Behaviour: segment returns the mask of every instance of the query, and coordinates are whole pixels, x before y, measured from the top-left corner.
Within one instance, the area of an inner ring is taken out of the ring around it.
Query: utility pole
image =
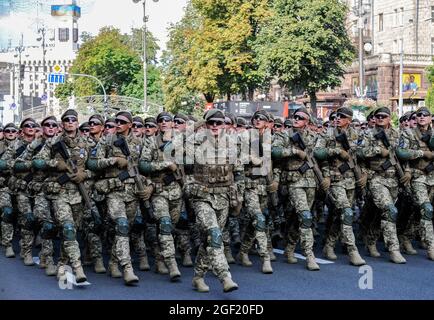
[[[42,94],[45,98],[46,94],[46,46],[46,38],[45,40],[46,34],[46,29],[44,25],[43,27],[38,29],[38,33],[42,34],[40,35],[42,36],[36,39],[39,41],[41,41],[42,49]]]
[[[18,52],[19,63],[18,61],[18,95],[17,99],[18,105],[18,115],[19,121],[21,121],[23,112],[24,105],[23,92],[23,84],[24,72],[24,68],[22,68],[22,52],[24,51],[23,38],[23,33],[21,33],[20,45],[14,49]]]
[[[363,18],[363,5],[362,0],[358,0],[358,19],[359,41],[359,84],[360,92],[359,94],[360,98],[363,98],[364,94],[363,84],[364,76],[363,53],[364,48],[363,39],[363,31],[364,27]]]

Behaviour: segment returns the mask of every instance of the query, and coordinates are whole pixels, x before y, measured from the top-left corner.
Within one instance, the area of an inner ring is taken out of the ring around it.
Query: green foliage
[[[68,81],[63,84],[59,84],[56,88],[54,93],[56,98],[59,99],[60,103],[61,106],[64,107],[68,105],[69,97],[71,97],[74,91],[74,87],[72,82]]]
[[[428,80],[430,81],[431,85],[429,89],[428,90],[427,95],[425,101],[426,106],[429,107],[430,110],[433,114],[434,112],[434,65],[432,65],[427,68],[427,72]],[[434,63],[434,59],[433,57],[433,61]]]
[[[314,99],[317,91],[335,87],[339,85],[345,72],[345,65],[352,61],[354,54],[354,49],[348,36],[345,26],[347,7],[341,1],[329,0],[274,0],[273,5],[273,13],[265,22],[258,35],[255,47],[258,57],[258,64],[263,72],[271,77],[277,77],[280,84],[292,89],[303,89]]]
[[[111,27],[105,27],[100,30],[99,34],[95,37],[88,33],[82,33],[82,45],[71,69],[70,73],[93,75],[101,80],[106,91],[109,95],[123,95],[143,99],[143,29],[132,29],[130,34],[121,34],[119,30]],[[157,64],[156,54],[159,49],[156,38],[148,31],[147,36],[147,60],[148,64],[147,81],[147,91],[150,101],[161,104],[163,100],[161,71]],[[95,80],[81,77],[71,77],[71,82],[64,85],[59,85],[56,90],[56,96],[66,101],[73,93],[77,96],[99,95],[103,94],[102,89]]]

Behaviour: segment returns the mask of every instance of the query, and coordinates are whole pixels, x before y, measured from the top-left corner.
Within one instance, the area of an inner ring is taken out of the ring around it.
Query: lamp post
[[[146,11],[146,0],[133,0],[134,3],[138,3],[142,1],[143,5],[143,61],[144,81],[144,101],[143,112],[146,112],[147,108],[147,65],[146,44],[146,35],[147,29],[146,24],[147,20]],[[159,0],[153,0],[156,4]]]
[[[41,41],[42,51],[42,96],[46,96],[46,67],[45,69],[46,61],[46,52],[47,54],[46,45],[46,29],[47,28],[43,27],[38,29],[38,33],[42,36],[37,38],[37,41]]]
[[[22,82],[24,75],[24,73],[22,69],[22,53],[25,49],[23,45],[23,34],[21,34],[20,45],[14,49],[18,52],[19,63],[18,61],[18,95],[17,99],[18,105],[18,117],[20,122],[22,118],[23,108],[23,101],[24,103],[23,94],[23,86]]]

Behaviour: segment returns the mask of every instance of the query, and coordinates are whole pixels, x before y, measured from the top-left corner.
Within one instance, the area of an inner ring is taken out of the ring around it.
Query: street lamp
[[[400,42],[400,59],[399,80],[399,96],[398,105],[399,116],[400,118],[403,114],[403,65],[404,49],[403,40],[405,27],[406,28],[410,26],[413,26],[413,19],[409,19],[409,24],[402,26]],[[431,21],[432,19],[433,18],[429,18],[427,19],[420,21],[422,22]]]
[[[45,27],[43,27],[38,29],[38,33],[41,34],[41,37],[39,37],[35,40],[40,41],[41,41],[42,51],[42,92],[43,96],[47,95],[46,94],[46,70],[45,66],[46,62],[46,52],[47,54],[46,47],[46,31]]]
[[[147,20],[146,13],[146,0],[133,0],[134,3],[138,3],[142,1],[143,3],[143,61],[144,81],[144,108],[143,112],[146,112],[147,108],[147,68],[146,41],[146,30],[147,32],[146,24]],[[156,4],[159,0],[153,0]]]

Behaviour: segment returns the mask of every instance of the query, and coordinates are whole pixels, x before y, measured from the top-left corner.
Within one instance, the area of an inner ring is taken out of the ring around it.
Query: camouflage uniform
[[[229,280],[232,284],[230,290],[236,289],[237,285],[232,282],[228,264],[223,251],[222,231],[225,226],[232,200],[237,197],[237,188],[234,183],[234,177],[240,177],[239,172],[243,172],[243,167],[239,164],[230,164],[231,160],[237,159],[237,140],[223,132],[217,140],[206,131],[199,131],[195,136],[194,144],[187,144],[187,153],[195,156],[193,175],[194,180],[185,186],[186,195],[191,201],[203,241],[199,248],[195,263],[193,285],[197,279],[203,279],[208,269],[211,268],[224,286]]]
[[[312,169],[301,170],[306,163],[298,155],[301,148],[290,139],[294,131],[279,133],[276,137],[273,144],[273,158],[282,162],[281,166],[280,181],[283,190],[282,191],[289,200],[290,206],[287,219],[288,243],[285,250],[288,256],[288,263],[295,263],[294,251],[299,238],[301,243],[301,247],[307,259],[308,269],[313,270],[319,270],[319,266],[315,262],[313,250],[314,241],[312,229],[312,215],[311,211],[314,200],[316,189],[315,177]],[[307,148],[312,148],[315,143],[315,135],[310,131],[306,129],[297,131],[302,137]]]
[[[380,151],[385,148],[384,143],[375,137],[383,129],[375,128],[365,135],[359,146],[358,154],[363,161],[368,173],[368,188],[374,205],[380,210],[381,218],[381,227],[386,247],[390,252],[392,261],[399,263],[405,263],[405,259],[401,256],[399,243],[397,235],[396,224],[398,211],[395,205],[398,195],[398,180],[394,166],[385,166],[389,158],[383,158]],[[393,128],[384,130],[393,151],[398,146],[399,131]],[[375,245],[377,239],[368,237],[379,233],[370,231],[365,239],[367,246]],[[394,255],[398,256],[395,261]],[[376,227],[372,223],[371,227]]]
[[[120,177],[127,171],[124,169],[119,169],[116,163],[116,158],[126,158],[119,147],[115,146],[115,142],[121,137],[117,135],[108,135],[100,140],[98,144],[92,151],[87,165],[93,171],[101,174],[101,178],[95,184],[95,188],[98,193],[105,196],[107,208],[107,213],[109,217],[110,223],[114,225],[115,235],[111,249],[109,266],[120,264],[124,269],[124,273],[132,270],[129,239],[131,229],[134,224],[138,210],[138,199],[136,195],[137,189],[134,178],[129,177],[122,181]],[[137,163],[141,151],[142,145],[141,140],[133,136],[131,131],[125,140],[131,153],[132,162]],[[145,178],[141,177],[143,184],[146,184]],[[146,255],[146,248],[141,248],[143,249]],[[137,246],[137,241],[132,242]],[[144,247],[144,242],[140,244]]]
[[[175,257],[175,248],[173,234],[173,226],[177,224],[180,218],[182,206],[182,190],[179,181],[180,177],[178,177],[168,169],[169,165],[175,164],[170,160],[166,161],[164,157],[165,148],[172,150],[171,140],[164,137],[162,132],[156,138],[148,140],[148,144],[144,146],[140,158],[140,167],[141,173],[151,178],[154,188],[154,192],[151,199],[155,212],[155,216],[158,221],[158,227],[159,253],[157,256],[157,263],[164,262],[168,268],[173,270],[173,274],[177,273],[177,263]],[[170,153],[172,151],[165,151]]]
[[[331,254],[340,235],[342,236],[342,242],[346,245],[350,259],[351,264],[358,265],[366,264],[359,254],[353,230],[353,226],[354,213],[352,208],[355,192],[355,180],[354,171],[347,167],[342,173],[339,169],[346,165],[345,161],[341,159],[340,154],[343,149],[341,143],[337,141],[337,136],[342,133],[346,134],[351,149],[355,152],[359,138],[357,132],[349,126],[348,130],[335,128],[329,131],[322,137],[318,137],[315,148],[317,157],[321,162],[322,170],[324,178],[330,178],[331,183],[328,195],[329,199],[333,205],[333,209],[329,211],[328,219],[326,227],[326,239],[324,251],[328,257],[335,259],[334,253]]]
[[[12,149],[6,153],[9,148],[14,148],[11,146],[15,145],[15,141],[9,141],[5,140],[2,144],[0,163],[1,174],[0,179],[0,205],[2,221],[1,222],[1,244],[6,248],[12,248],[13,228],[12,222],[14,221],[13,214],[13,207],[12,202],[11,193],[8,187],[8,182],[12,172],[10,166],[10,160]],[[12,258],[14,255],[11,255]]]
[[[35,168],[39,170],[45,170],[48,172],[43,191],[49,201],[51,201],[56,225],[60,228],[62,234],[61,249],[61,253],[58,265],[58,276],[64,277],[64,265],[70,262],[75,272],[82,272],[81,256],[79,246],[76,235],[81,226],[82,216],[83,212],[82,197],[76,184],[68,179],[69,175],[56,169],[59,162],[64,161],[62,157],[54,148],[55,144],[63,141],[72,160],[76,163],[77,167],[84,170],[86,160],[88,155],[85,142],[78,136],[74,138],[68,137],[65,133],[57,137],[53,138],[47,140],[43,148],[34,158],[33,163]],[[89,177],[91,172],[85,171]]]
[[[251,265],[246,257],[241,256],[247,255],[255,240],[258,242],[258,252],[263,262],[270,261],[270,254],[268,250],[267,225],[267,221],[269,221],[268,199],[267,186],[271,183],[272,177],[270,179],[271,171],[271,158],[269,163],[263,163],[264,155],[270,154],[269,149],[267,154],[266,147],[271,145],[271,136],[269,131],[263,135],[259,134],[257,130],[250,130],[250,135],[251,143],[257,143],[255,147],[259,147],[259,154],[252,156],[260,160],[260,164],[253,164],[251,158],[244,167],[245,179],[245,189],[243,198],[249,200],[244,202],[245,206],[245,214],[247,219],[246,224],[246,231],[243,235],[239,256],[242,261],[246,261],[245,265]],[[269,141],[265,141],[268,137]],[[256,138],[254,135],[256,132]]]
[[[409,162],[412,173],[411,187],[413,198],[420,211],[420,227],[421,239],[427,246],[427,254],[430,259],[434,261],[434,247],[433,214],[434,188],[434,171],[433,160],[425,158],[424,153],[434,150],[434,137],[431,128],[428,131],[424,132],[418,127],[412,131],[408,130],[402,133],[399,142],[398,155],[401,159]]]
[[[31,162],[27,161],[17,160],[25,151],[29,142],[19,137],[6,151],[1,158],[10,162],[10,168],[13,168],[13,173],[9,179],[8,183],[10,194],[16,202],[16,206],[18,210],[18,225],[21,231],[21,236],[20,245],[21,249],[20,256],[25,259],[25,265],[33,265],[32,249],[34,238],[34,229],[35,219],[32,208],[32,202],[27,187],[32,178],[31,173]],[[4,241],[4,245],[9,246],[13,236],[13,226],[12,221],[3,218],[2,225],[2,234]]]

